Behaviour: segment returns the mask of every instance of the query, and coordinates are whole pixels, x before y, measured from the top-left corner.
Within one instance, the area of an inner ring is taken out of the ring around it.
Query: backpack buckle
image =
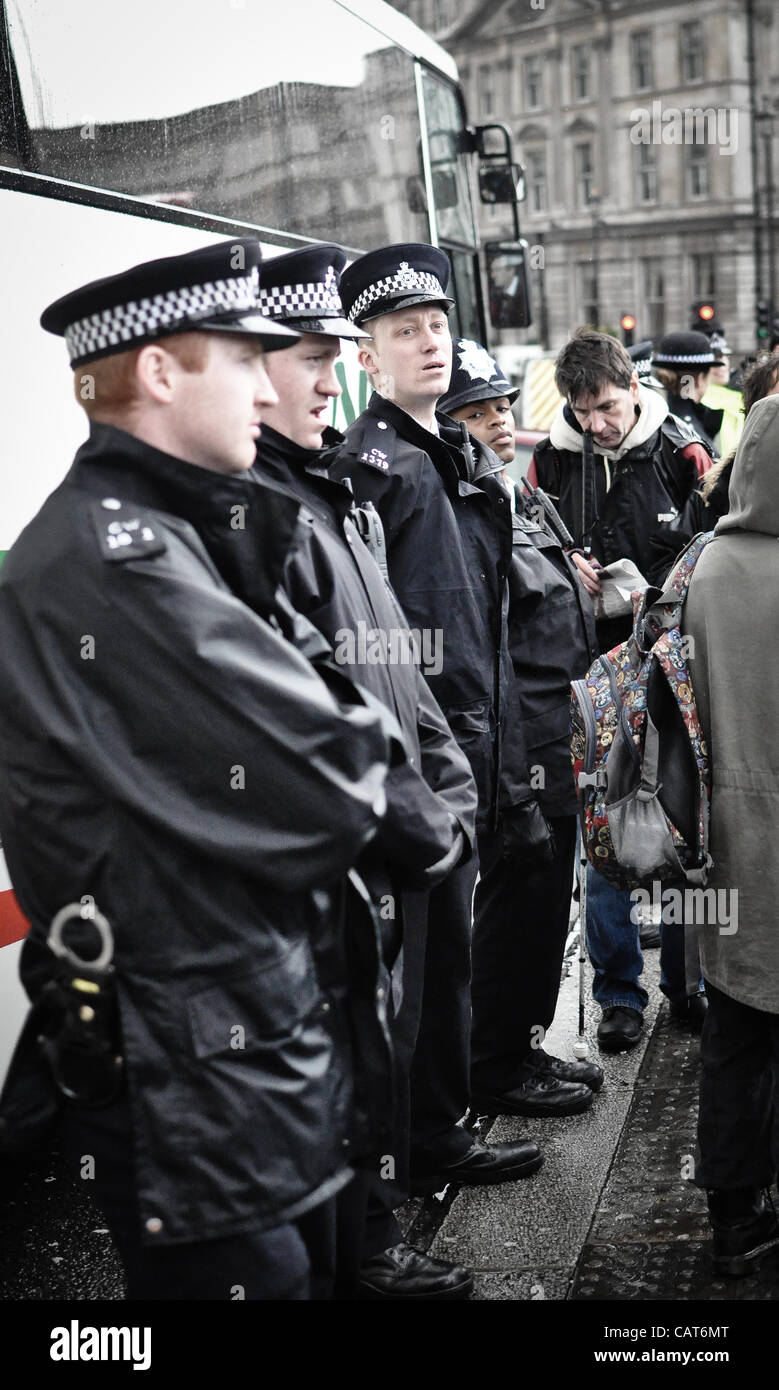
[[[582,771],[578,775],[577,781],[579,790],[590,786],[597,788],[606,786],[608,781],[606,769],[602,767],[591,773]]]

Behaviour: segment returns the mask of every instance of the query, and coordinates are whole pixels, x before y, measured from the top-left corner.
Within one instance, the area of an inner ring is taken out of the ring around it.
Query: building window
[[[692,199],[701,199],[709,196],[709,177],[708,148],[702,144],[693,144],[686,147],[687,156],[686,167],[686,195]]]
[[[644,298],[646,309],[647,336],[655,339],[665,334],[665,272],[663,259],[658,257],[644,260],[642,264],[644,287]]]
[[[527,152],[526,177],[531,212],[542,212],[547,210],[547,189],[546,156],[544,150],[535,150]]]
[[[584,262],[579,265],[578,270],[579,274],[578,299],[581,309],[581,318],[582,324],[597,329],[599,314],[597,277],[595,268],[591,262]]]
[[[588,100],[590,96],[590,49],[585,45],[577,45],[572,48],[571,57],[574,99],[578,101]]]
[[[494,113],[495,107],[495,94],[494,71],[493,66],[481,66],[479,70],[479,104],[482,115],[486,116]]]
[[[636,204],[641,205],[652,204],[657,202],[657,152],[656,147],[649,145],[639,145],[637,149],[636,190]]]
[[[575,145],[574,149],[577,202],[580,207],[588,207],[592,201],[593,193],[593,161],[592,144],[588,142]]]
[[[543,63],[540,56],[531,55],[524,58],[525,105],[527,109],[533,109],[540,108],[543,103]]]
[[[714,301],[716,297],[716,263],[715,256],[709,253],[691,255],[692,271],[692,298],[696,300],[705,300]]]
[[[681,25],[680,35],[682,80],[686,82],[694,82],[704,80],[704,64],[705,56],[703,23],[699,21],[692,21]]]
[[[635,90],[645,90],[653,87],[652,35],[650,30],[634,32],[631,37],[633,83]]]
[[[433,0],[432,15],[432,28],[434,32],[443,29],[448,25],[450,17],[449,12],[449,0]]]

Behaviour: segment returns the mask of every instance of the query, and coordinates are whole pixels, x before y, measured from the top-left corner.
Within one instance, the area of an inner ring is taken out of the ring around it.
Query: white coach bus
[[[0,0],[0,221],[3,330],[0,363],[3,398],[0,479],[0,559],[64,474],[86,431],[86,419],[72,398],[63,343],[40,330],[39,313],[51,301],[78,285],[146,259],[176,253],[231,235],[257,234],[266,255],[314,240],[336,241],[350,254],[403,240],[432,241],[448,250],[453,269],[457,332],[486,341],[485,302],[499,326],[525,326],[529,311],[516,207],[522,172],[513,162],[509,133],[501,126],[469,128],[454,61],[416,26],[381,0],[151,0]],[[26,1006],[17,978],[18,955],[26,925],[17,907],[0,850],[0,1082]],[[474,214],[476,198],[513,204],[517,240],[480,250]],[[336,424],[350,420],[364,407],[366,380],[344,367]],[[504,286],[521,286],[512,304]]]

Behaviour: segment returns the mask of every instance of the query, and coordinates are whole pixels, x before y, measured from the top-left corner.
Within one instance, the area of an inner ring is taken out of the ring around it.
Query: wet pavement
[[[591,1056],[604,1067],[606,1082],[586,1114],[557,1120],[483,1120],[482,1132],[497,1140],[525,1137],[538,1140],[546,1158],[542,1170],[521,1182],[480,1189],[447,1189],[441,1198],[415,1199],[404,1206],[401,1217],[409,1239],[435,1256],[469,1265],[475,1273],[474,1301],[741,1301],[779,1301],[779,1261],[766,1262],[756,1275],[739,1281],[716,1278],[709,1259],[705,1195],[689,1180],[694,1165],[699,1038],[673,1021],[658,988],[658,952],[646,954],[644,981],[650,995],[641,1042],[630,1053],[600,1056],[594,1038],[600,1011],[587,996],[586,1032]],[[122,1300],[122,1273],[101,1215],[89,1196],[88,1182],[71,1179],[55,1153],[38,1170],[28,1173],[12,1196],[10,1179],[2,1183],[6,1198],[0,1214],[0,1298],[7,1300]],[[578,1020],[578,967],[573,939],[555,1022],[545,1042],[548,1051],[572,1058]]]

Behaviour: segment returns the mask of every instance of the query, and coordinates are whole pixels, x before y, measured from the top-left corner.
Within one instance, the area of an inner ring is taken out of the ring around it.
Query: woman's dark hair
[[[744,414],[747,415],[754,404],[765,397],[775,386],[779,377],[779,352],[775,352],[768,356],[763,358],[750,365],[745,372],[742,386]]]

